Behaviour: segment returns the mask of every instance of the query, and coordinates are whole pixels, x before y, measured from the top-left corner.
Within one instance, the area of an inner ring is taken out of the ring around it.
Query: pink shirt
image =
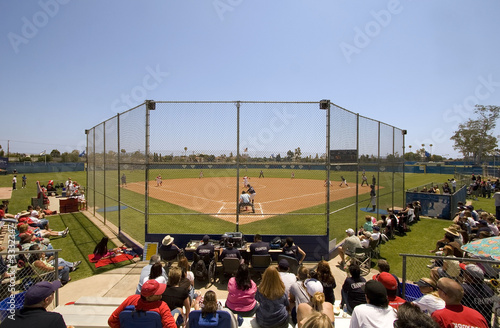
[[[236,280],[233,276],[228,282],[228,296],[226,302],[226,306],[234,311],[245,312],[252,310],[256,304],[255,296],[257,289],[255,282],[251,279],[251,287],[247,290],[244,291],[237,288]]]

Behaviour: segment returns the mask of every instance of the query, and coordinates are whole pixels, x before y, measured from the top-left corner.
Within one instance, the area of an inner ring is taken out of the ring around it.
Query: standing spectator
[[[22,179],[22,188],[23,190],[26,186],[27,182],[27,178],[25,174],[23,174]]]
[[[461,304],[462,299],[464,294],[464,290],[460,284],[452,279],[444,277],[438,280],[437,287],[439,296],[444,300],[446,305],[444,309],[434,311],[431,317],[438,323],[441,328],[468,327],[488,328],[488,324],[484,317],[477,311]]]
[[[418,281],[414,283],[420,288],[420,292],[424,295],[412,302],[416,305],[425,313],[431,315],[434,311],[442,309],[445,307],[445,302],[439,296],[437,291],[437,287],[436,282],[429,278],[422,278]]]
[[[17,177],[18,176],[14,175],[12,181],[12,190],[18,190],[16,189],[17,181]]]
[[[149,276],[151,269],[152,266],[156,263],[161,263],[161,258],[157,255],[152,255],[150,259],[149,264],[142,268],[139,280],[139,282],[136,289],[136,294],[140,294],[144,279]],[[164,269],[162,267],[162,275],[165,279],[166,280],[167,279],[167,275]]]
[[[301,248],[294,244],[293,238],[291,237],[287,237],[286,240],[285,245],[282,250],[284,255],[290,256],[295,258],[298,260],[299,264],[302,264],[306,256],[306,254]]]
[[[66,328],[66,325],[62,315],[56,312],[50,312],[46,309],[53,303],[55,291],[61,287],[62,285],[60,281],[49,282],[47,281],[43,281],[37,283],[29,288],[25,295],[23,308],[15,312],[15,314],[4,319],[0,325],[1,328],[23,328],[27,327],[46,328]]]
[[[339,253],[341,260],[338,264],[343,267],[345,264],[345,255],[351,256],[355,254],[356,247],[357,248],[362,248],[360,240],[355,234],[354,230],[350,228],[346,230],[347,237],[344,241],[341,246],[338,247]]]
[[[336,287],[336,282],[331,270],[329,263],[325,260],[321,260],[318,264],[318,266],[316,270],[317,274],[317,278],[322,284],[325,301],[334,304],[335,300],[334,290]]]
[[[453,177],[450,181],[452,185],[452,189],[453,195],[456,191],[457,183],[455,179]]]
[[[330,318],[330,322],[333,324],[335,320],[333,308],[333,304],[329,302],[325,301],[325,297],[323,291],[322,283],[315,279],[309,279],[305,281],[306,290],[310,298],[310,302],[298,304],[297,313],[298,328],[302,328],[302,323],[311,315],[316,312],[320,312],[326,314]]]
[[[278,264],[277,270],[278,270],[280,277],[283,282],[285,286],[285,291],[288,296],[289,292],[289,291],[291,287],[297,280],[295,274],[289,272],[289,264],[287,260],[285,259],[281,259]]]
[[[397,310],[399,306],[406,301],[397,295],[398,284],[396,279],[393,276],[393,275],[387,272],[382,272],[372,277],[376,280],[382,283],[387,290],[388,301],[390,306]]]
[[[151,311],[159,313],[161,318],[163,328],[177,328],[175,321],[167,304],[162,301],[162,293],[166,290],[166,285],[158,283],[156,280],[149,280],[143,284],[140,295],[135,294],[126,298],[124,302],[113,312],[108,320],[108,325],[112,328],[119,328],[120,326],[119,314],[124,310],[126,306],[133,305],[137,311]]]
[[[288,297],[285,292],[285,287],[281,279],[277,270],[273,267],[268,267],[265,271],[255,297],[260,304],[256,312],[256,320],[259,326],[263,328],[275,328],[288,327],[289,317],[287,309],[289,305]]]
[[[389,302],[387,296],[387,290],[381,283],[375,280],[371,280],[365,283],[365,292],[367,304],[361,304],[355,307],[353,311],[349,327],[352,328],[392,328],[393,324],[396,319],[396,310],[389,306]]]
[[[188,290],[191,302],[195,299],[194,278],[195,280],[194,274],[191,270],[190,272],[190,267],[188,259],[183,255],[179,257],[178,266],[182,270],[181,279],[181,280],[179,284],[182,288],[183,287]]]
[[[500,220],[500,185],[496,184],[495,191],[494,196],[493,194],[494,200],[494,202],[496,210],[495,216],[497,220]]]
[[[476,310],[483,315],[487,322],[491,322],[492,313],[494,302],[494,292],[488,285],[484,283],[484,272],[480,267],[474,264],[466,264],[462,263],[460,266],[464,269],[464,283],[462,286],[464,290],[464,294],[461,303],[466,306]]]
[[[253,255],[266,255],[269,253],[270,247],[269,243],[265,242],[262,241],[262,238],[260,234],[255,234],[254,238],[254,242],[250,246],[250,254]]]
[[[243,317],[250,317],[254,315],[257,307],[257,303],[255,299],[255,295],[257,291],[257,287],[254,281],[250,277],[248,265],[242,263],[239,267],[235,276],[229,279],[227,288],[228,294],[225,306],[231,310],[234,313]]]
[[[65,184],[66,191],[70,191],[69,190],[70,185],[72,185],[72,181],[70,177],[68,177],[68,179],[65,183]]]
[[[358,264],[352,263],[354,264],[349,265],[349,270],[350,276],[347,277],[342,287],[341,296],[342,294],[341,307],[346,304],[347,312],[348,314],[352,314],[353,309],[358,305],[366,303],[365,294],[363,289],[366,282],[365,278],[361,276],[361,272],[360,268]]]

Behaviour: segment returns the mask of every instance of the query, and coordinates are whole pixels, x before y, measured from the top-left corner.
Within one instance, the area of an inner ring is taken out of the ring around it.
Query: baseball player
[[[365,183],[367,187],[368,185],[369,187],[369,185],[367,181],[367,177],[365,172],[363,172],[362,175],[362,181],[361,185],[362,187]]]
[[[244,188],[248,187],[248,180],[249,180],[248,176],[245,175],[243,178],[243,186]]]
[[[331,181],[328,181],[328,179],[325,179],[324,184],[325,187],[329,186],[328,185],[328,183],[331,187]]]
[[[156,183],[157,183],[156,185],[157,187],[162,185],[162,179],[161,175],[158,175],[156,178]]]
[[[291,179],[294,179],[295,177],[294,171],[292,171],[291,174]]]
[[[341,188],[344,183],[347,187],[348,185],[345,178],[342,176],[341,177],[341,182],[339,186],[340,186]]]
[[[200,179],[204,177],[203,171],[201,169],[199,176]]]
[[[247,192],[250,196],[251,203],[254,204],[254,200],[256,193],[254,189],[251,185],[248,184],[248,188]]]
[[[264,178],[264,174],[263,170],[260,170],[259,177],[260,179],[261,177]]]

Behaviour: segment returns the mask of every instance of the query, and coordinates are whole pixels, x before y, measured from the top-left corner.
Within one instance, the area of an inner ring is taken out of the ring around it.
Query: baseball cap
[[[389,290],[396,290],[398,286],[398,282],[396,280],[393,275],[387,272],[381,272],[380,274],[374,275],[372,279],[381,282],[384,287]]]
[[[484,278],[484,273],[482,269],[478,266],[474,264],[469,264],[465,265],[464,263],[461,263],[460,266],[469,276],[477,280],[483,280]]]
[[[438,288],[437,287],[436,284],[432,279],[428,278],[421,278],[419,281],[415,282],[416,285],[420,287],[431,287],[434,289]]]
[[[202,239],[203,242],[208,242],[209,240],[209,236],[207,235],[205,235]]]
[[[278,264],[279,266],[280,267],[284,269],[288,269],[289,267],[289,262],[285,259],[281,259]]]
[[[345,232],[350,235],[353,235],[354,234],[354,230],[351,228],[350,228],[345,231]]]
[[[365,294],[368,298],[372,304],[382,304],[386,302],[387,302],[387,291],[383,284],[380,282],[376,280],[370,280],[366,282],[366,284],[361,288],[364,289]]]
[[[34,305],[39,303],[48,297],[63,285],[58,280],[53,282],[44,281],[37,283],[28,289],[25,295],[24,302],[24,306],[29,306]]]
[[[376,226],[373,226],[373,230],[380,231],[380,227],[378,225],[374,225]]]
[[[309,295],[312,296],[317,292],[319,292],[323,293],[323,286],[319,280],[310,278],[312,279],[309,279],[305,280],[304,284]]]
[[[478,223],[484,225],[488,225],[488,222],[485,220],[478,220]]]
[[[161,284],[157,281],[153,279],[150,279],[143,284],[141,290],[141,295],[145,297],[153,296],[154,295],[162,295],[166,288],[166,284]]]

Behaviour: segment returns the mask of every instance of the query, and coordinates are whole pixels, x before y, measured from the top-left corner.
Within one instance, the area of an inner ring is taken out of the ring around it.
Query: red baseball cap
[[[162,284],[157,281],[153,279],[150,280],[146,281],[142,286],[141,291],[141,295],[145,297],[147,297],[155,295],[162,295],[166,288],[166,284]]]
[[[382,283],[387,290],[397,290],[398,284],[397,280],[395,279],[393,275],[387,272],[382,272],[378,274],[373,276],[373,280],[376,280]]]

